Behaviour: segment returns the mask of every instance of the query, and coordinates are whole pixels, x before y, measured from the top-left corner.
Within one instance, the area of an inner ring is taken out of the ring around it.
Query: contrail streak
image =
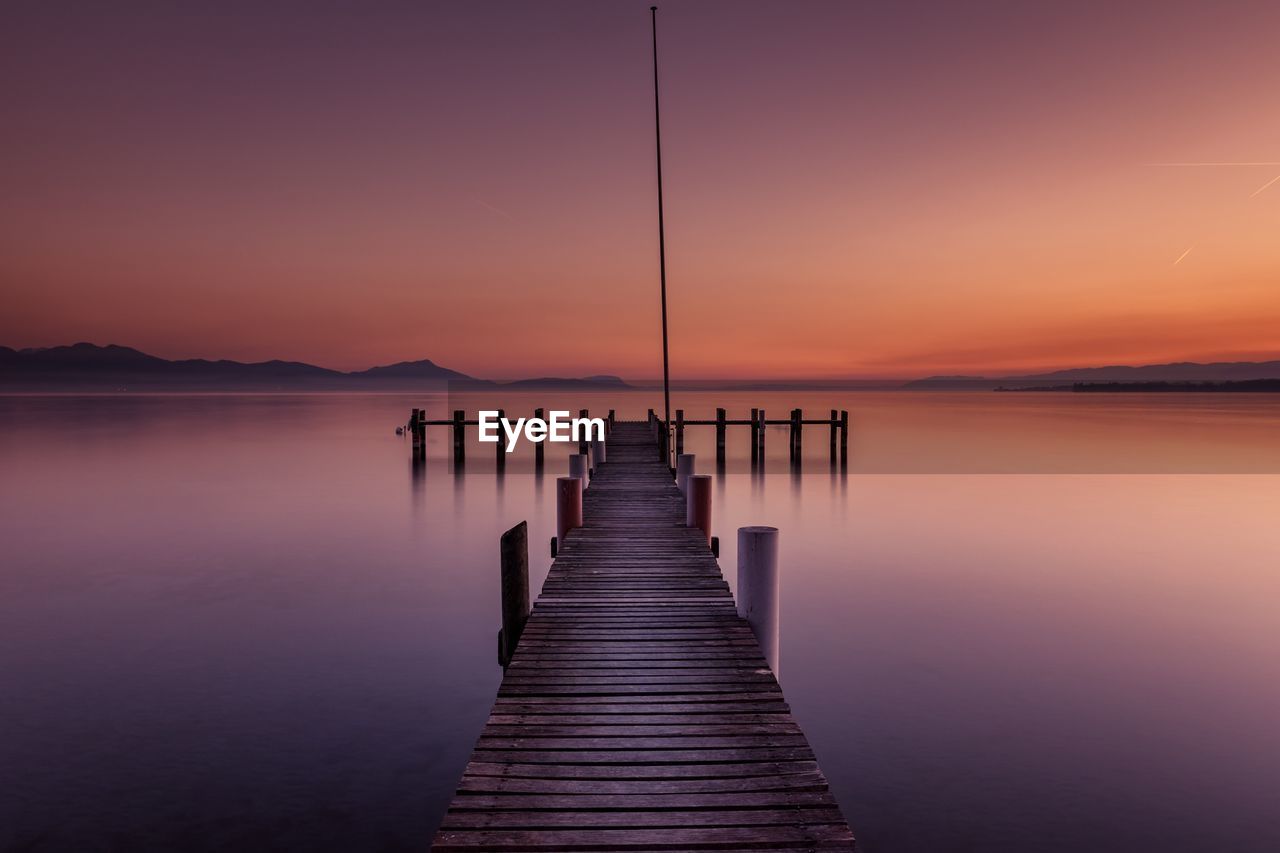
[[[1160,167],[1247,167],[1280,166],[1280,161],[1195,161],[1191,162],[1164,162],[1148,163],[1147,166]],[[1280,175],[1277,175],[1250,194],[1250,198],[1255,197],[1280,180]],[[1195,244],[1191,245],[1173,262],[1174,266],[1178,265],[1188,256]]]
[[[513,219],[509,213],[486,202],[480,199],[475,199],[476,204],[496,214],[509,221]]]
[[[1164,167],[1246,167],[1269,166],[1280,166],[1280,161],[1257,161],[1255,162],[1161,162],[1147,164],[1151,166]]]
[[[1280,181],[1280,175],[1278,175],[1260,187],[1252,193],[1250,197],[1255,197],[1272,185],[1279,181]]]

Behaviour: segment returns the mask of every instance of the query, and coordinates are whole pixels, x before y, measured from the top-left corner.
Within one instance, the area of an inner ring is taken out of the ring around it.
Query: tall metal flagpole
[[[659,99],[656,21],[657,6],[651,6],[655,108],[655,125],[658,207],[658,219],[660,266],[664,396],[664,428],[662,446],[665,463],[670,465],[669,451],[670,435],[670,404],[668,335],[665,258],[665,232],[664,227],[660,120]]]

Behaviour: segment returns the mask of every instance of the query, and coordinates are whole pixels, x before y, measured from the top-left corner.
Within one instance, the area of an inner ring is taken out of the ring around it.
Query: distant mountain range
[[[304,363],[277,360],[249,363],[226,360],[168,360],[124,346],[81,343],[67,346],[19,350],[0,346],[0,391],[304,391],[339,390],[411,390],[446,381],[454,388],[616,388],[630,387],[617,376],[593,376],[582,378],[541,378],[502,383],[472,377],[427,360],[409,361],[352,372],[336,371]]]
[[[346,373],[300,362],[276,360],[250,363],[202,359],[168,360],[125,346],[78,343],[73,345],[18,350],[0,345],[0,392],[62,391],[83,392],[124,391],[250,391],[413,390],[446,382],[455,390],[503,388],[524,390],[541,389],[595,390],[634,388],[617,376],[546,377],[500,382],[470,376],[423,358]],[[1280,360],[1260,362],[1173,363],[1136,366],[1121,365],[999,377],[955,375],[932,376],[896,386],[888,382],[825,381],[818,383],[779,381],[765,383],[697,382],[697,387],[778,390],[796,387],[867,388],[899,387],[917,390],[978,390],[1070,387],[1078,383],[1171,382],[1233,382],[1280,378]]]
[[[959,390],[990,390],[1000,387],[1013,389],[1029,386],[1047,387],[1071,385],[1084,382],[1222,382],[1280,378],[1280,360],[1261,362],[1224,362],[1206,363],[1184,362],[1137,366],[1120,365],[1091,368],[1074,368],[1046,373],[999,377],[967,376],[934,376],[906,383],[903,387],[914,389]]]

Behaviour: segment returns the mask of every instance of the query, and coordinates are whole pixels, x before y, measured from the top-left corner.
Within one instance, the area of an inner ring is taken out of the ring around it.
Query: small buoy
[[[403,435],[404,433],[404,427],[396,427],[396,434],[399,435]]]

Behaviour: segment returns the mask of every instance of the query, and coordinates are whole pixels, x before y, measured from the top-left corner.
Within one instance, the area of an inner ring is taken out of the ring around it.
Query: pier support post
[[[500,542],[501,568],[502,627],[499,633],[499,664],[505,668],[509,664],[530,612],[530,599],[528,575],[528,543],[527,522],[523,521],[502,535]]]
[[[675,438],[675,451],[678,458],[684,451],[684,413],[683,409],[676,409],[676,415]]]
[[[614,409],[609,409],[606,425],[607,427],[607,431],[610,433],[616,422],[616,413]]]
[[[793,409],[791,412],[790,425],[790,451],[789,455],[791,463],[796,464],[800,462],[802,458],[801,432],[802,426],[801,422],[802,418],[802,413],[800,409]]]
[[[833,408],[830,412],[830,444],[829,451],[831,464],[834,465],[837,460],[837,436],[839,429],[839,412]]]
[[[461,465],[465,464],[465,410],[455,410],[453,414],[453,422],[452,426],[453,434],[453,453],[455,465]]]
[[[688,490],[686,494],[686,526],[697,528],[704,534],[707,544],[710,545],[711,537],[712,493],[712,477],[708,475],[702,475],[694,474],[688,478]]]
[[[411,432],[412,450],[413,458],[420,457],[422,448],[421,443],[421,436],[419,431],[420,409],[414,408],[411,412],[408,427]]]
[[[506,453],[506,443],[504,435],[500,432],[496,446],[496,457],[495,461],[497,470],[501,471],[505,469]],[[499,424],[505,416],[505,409],[497,409]]]
[[[717,465],[723,465],[725,460],[726,417],[726,410],[723,408],[716,408],[716,455]]]
[[[797,407],[795,416],[796,424],[796,458],[797,464],[801,464],[803,460],[802,447],[803,417],[803,410]]]
[[[759,408],[751,408],[750,425],[751,460],[753,468],[757,464],[759,455]]]
[[[607,454],[606,441],[603,439],[593,439],[590,446],[591,454],[591,472],[593,476],[599,471],[600,467],[607,459]]]
[[[688,489],[688,481],[690,477],[694,475],[696,458],[694,454],[681,454],[677,456],[676,475],[676,483],[681,492],[686,495],[687,501]]]
[[[535,462],[535,468],[540,471],[544,465],[544,458],[546,440],[542,441],[534,442]],[[543,408],[535,408],[534,413],[534,417],[539,420],[545,420],[545,413]]]
[[[588,451],[588,440],[591,433],[590,428],[583,428],[579,433],[579,454],[586,454]],[[579,418],[586,420],[589,416],[588,409],[584,408],[579,410]]]
[[[738,529],[738,614],[748,622],[775,677],[779,675],[779,613],[778,528],[763,526],[749,526]]]
[[[585,453],[569,454],[569,465],[568,469],[570,477],[577,478],[582,481],[582,487],[585,492],[589,482],[589,461],[588,457]]]
[[[842,409],[840,418],[841,420],[840,459],[842,465],[847,465],[849,433],[849,412]]]
[[[765,409],[761,408],[759,411],[759,431],[758,435],[759,445],[759,461],[763,467],[766,457],[766,443],[767,421]]]
[[[583,520],[583,482],[581,478],[575,477],[557,477],[557,541],[562,548],[566,535],[569,530],[582,526]]]

